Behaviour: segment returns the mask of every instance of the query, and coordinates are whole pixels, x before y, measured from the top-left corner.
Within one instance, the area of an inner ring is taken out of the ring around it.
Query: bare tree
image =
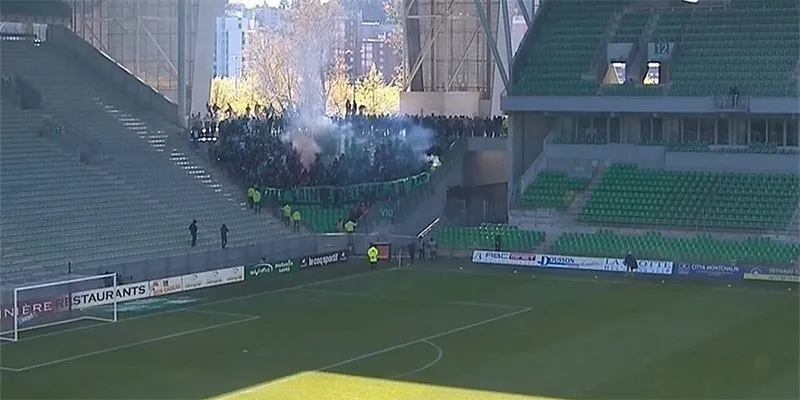
[[[294,46],[290,38],[278,31],[270,29],[262,29],[249,32],[245,52],[246,61],[245,74],[252,80],[258,91],[268,104],[280,110],[286,109],[290,104],[295,104],[299,100],[300,90],[300,72],[293,56]]]

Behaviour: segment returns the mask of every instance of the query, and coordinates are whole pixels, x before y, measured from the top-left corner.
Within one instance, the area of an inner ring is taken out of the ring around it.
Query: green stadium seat
[[[793,0],[733,0],[727,7],[714,9],[691,7],[658,10],[657,14],[636,9],[634,1],[551,0],[544,4],[537,21],[542,30],[529,38],[520,48],[510,91],[511,95],[654,96],[660,95],[699,96],[723,95],[735,84],[743,94],[759,96],[798,96],[797,60],[800,56],[800,36],[796,35],[800,22],[800,2]],[[649,29],[653,28],[649,42],[676,43],[676,49],[669,64],[669,85],[654,87],[635,85],[600,85],[588,76],[598,47],[610,42],[637,43]],[[617,30],[609,30],[618,17]]]
[[[571,205],[575,198],[576,192],[583,191],[588,187],[589,183],[588,179],[570,177],[564,172],[544,171],[539,173],[535,182],[523,192],[518,202],[518,206],[522,208],[532,209],[537,208],[550,208],[562,210],[567,208]]]
[[[477,249],[494,249],[496,236],[500,235],[504,250],[511,250],[530,251],[543,242],[545,238],[544,232],[538,232],[519,230],[516,227],[504,224],[491,224],[485,223],[477,227],[444,226],[435,228],[434,236],[441,247],[445,249],[469,251]]]
[[[672,261],[692,263],[713,263],[728,264],[734,262],[740,265],[776,265],[783,266],[792,264],[800,254],[800,244],[790,244],[760,237],[741,240],[716,239],[706,235],[700,235],[693,237],[666,237],[654,231],[640,236],[619,235],[609,231],[602,230],[596,233],[568,233],[561,235],[551,247],[550,251],[555,254],[604,257],[618,256],[631,252],[641,259]]]
[[[712,228],[730,230],[777,230],[786,228],[800,200],[800,176],[793,174],[763,174],[668,171],[640,169],[635,166],[614,165],[607,170],[578,217],[578,221],[605,224],[668,226],[690,228]]]

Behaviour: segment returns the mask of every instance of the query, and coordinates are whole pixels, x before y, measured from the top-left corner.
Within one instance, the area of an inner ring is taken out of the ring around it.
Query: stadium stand
[[[67,154],[39,135],[42,124],[41,117],[36,112],[16,109],[14,105],[3,102],[2,145],[0,149],[0,169],[2,173],[3,245],[3,267],[7,269],[23,268],[27,266],[64,264],[65,258],[77,264],[90,261],[109,262],[134,255],[143,257],[167,253],[186,247],[186,234],[176,234],[176,227],[182,228],[188,223],[172,210],[154,201],[145,193],[135,191],[119,183],[114,177],[80,163],[78,159]]]
[[[82,181],[103,180],[114,183],[103,190],[85,190],[83,201],[94,206],[90,213],[109,216],[109,221],[120,221],[119,229],[137,235],[136,240],[115,236],[107,237],[111,242],[118,238],[119,242],[105,250],[84,250],[89,246],[102,247],[108,240],[93,242],[96,238],[78,233],[85,225],[75,226],[71,240],[84,243],[62,248],[59,258],[40,259],[38,247],[25,248],[13,261],[9,252],[3,252],[3,263],[18,268],[46,261],[61,266],[68,260],[81,260],[84,266],[101,265],[107,262],[106,254],[128,255],[136,258],[151,257],[140,247],[161,248],[163,252],[175,251],[180,241],[187,249],[189,240],[188,225],[195,218],[200,226],[199,249],[219,248],[219,228],[224,222],[231,229],[229,246],[238,246],[291,234],[288,229],[267,215],[257,218],[247,209],[237,190],[228,189],[225,183],[211,176],[208,169],[187,157],[186,142],[175,135],[176,129],[143,111],[99,80],[78,61],[45,43],[34,45],[29,41],[2,41],[2,55],[0,61],[3,71],[16,73],[28,80],[41,94],[45,108],[42,113],[52,112],[69,120],[64,122],[80,127],[89,139],[99,143],[108,159],[94,176],[84,171]],[[17,231],[46,232],[36,215],[24,212],[16,219]],[[76,193],[75,179],[48,179],[48,194]],[[51,216],[49,223],[50,229],[71,229],[76,217],[58,213]],[[4,175],[3,183],[26,180],[14,176],[27,170],[25,158],[15,158],[19,165]],[[40,186],[21,186],[15,190],[17,197],[30,199],[42,195]],[[163,208],[168,208],[174,217],[165,218]],[[31,168],[43,158],[31,158]],[[3,141],[11,137],[4,128]],[[56,152],[48,156],[60,160]],[[3,212],[4,225],[9,214]],[[52,171],[62,177],[64,172]],[[47,243],[47,239],[41,237],[41,243]]]
[[[614,11],[619,10],[631,1],[610,0],[608,1],[554,1],[547,5],[537,19],[537,24],[542,24],[539,34],[534,40],[526,41],[519,50],[518,59],[523,60],[523,64],[516,76],[515,84],[512,88],[512,93],[522,95],[593,95],[599,85],[593,80],[583,80],[581,75],[589,71],[590,63],[596,52],[599,44],[606,38]]]
[[[726,93],[734,86],[743,94],[765,96],[798,96],[797,67],[800,45],[797,28],[800,23],[800,5],[795,0],[779,0],[767,2],[759,0],[735,0],[724,2],[710,2],[713,6],[693,6],[674,1],[647,2],[641,1],[607,1],[556,0],[547,2],[537,18],[538,31],[534,38],[522,44],[511,93],[518,95],[596,95],[600,84],[592,69],[604,52],[600,50],[609,43],[674,43],[676,49],[663,66],[662,79],[667,78],[665,85],[642,85],[645,74],[635,77],[633,84],[602,85],[602,94],[627,96],[638,95],[714,96]],[[638,46],[633,51],[644,51],[640,61],[644,70],[646,47]]]
[[[323,119],[290,113],[280,114],[259,107],[253,107],[247,115],[234,115],[232,110],[218,123],[221,107],[211,107],[206,116],[194,116],[191,125],[190,140],[206,144],[212,157],[220,167],[242,184],[259,188],[268,203],[277,207],[288,204],[301,210],[305,224],[317,233],[342,230],[341,220],[356,219],[364,212],[353,213],[360,205],[374,205],[383,200],[391,200],[393,204],[423,190],[430,180],[432,164],[449,150],[456,139],[463,136],[497,137],[503,134],[502,118],[482,118],[419,116],[396,117],[347,114],[344,118]],[[312,132],[316,148],[307,147],[309,137],[305,132]]]
[[[776,0],[767,2],[756,0],[734,0],[729,8],[721,10],[698,10],[684,20],[688,27],[680,42],[677,58],[671,71],[671,95],[711,95],[726,92],[734,84],[744,94],[768,96],[794,96],[798,94],[796,86],[790,85],[798,60],[800,45],[797,29],[800,24],[800,3],[793,0]]]
[[[650,232],[642,236],[622,235],[606,230],[602,230],[596,233],[567,233],[560,236],[549,250],[555,254],[604,257],[614,255],[621,256],[632,252],[642,259],[691,262],[700,263],[716,263],[727,265],[731,263],[763,265],[790,265],[796,263],[800,254],[800,244],[783,243],[767,238],[755,237],[742,240],[719,239],[706,235],[686,237],[667,237],[657,232]]]
[[[755,174],[688,172],[640,169],[635,166],[615,165],[607,170],[579,217],[579,221],[606,224],[646,225],[709,228],[731,230],[770,230],[786,228],[800,200],[800,176],[787,174]]]

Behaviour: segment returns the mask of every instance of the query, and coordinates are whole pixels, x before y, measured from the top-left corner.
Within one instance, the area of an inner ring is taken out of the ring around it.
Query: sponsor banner
[[[765,281],[791,283],[800,283],[800,271],[796,268],[770,268],[766,267],[762,268],[754,267],[744,267],[743,278],[747,280]]]
[[[149,281],[150,294],[152,297],[166,295],[183,291],[183,284],[182,280],[180,276],[174,277],[165,278],[157,280]]]
[[[537,257],[536,254],[515,252],[517,253],[494,251],[488,251],[478,250],[473,252],[472,262],[486,264],[494,264],[511,265],[527,267],[532,267],[536,266],[535,262]]]
[[[69,297],[65,296],[54,298],[19,301],[18,305],[16,309],[11,305],[3,305],[2,310],[2,321],[8,320],[12,322],[15,315],[19,316],[21,320],[28,320],[40,315],[43,315],[65,311],[69,309]],[[8,322],[3,322],[4,328]]]
[[[742,268],[736,266],[726,265],[712,265],[676,263],[673,271],[675,275],[680,276],[714,277],[715,278],[734,280],[742,279],[744,272]]]
[[[624,259],[610,258],[601,258],[581,257],[513,252],[506,252],[475,250],[472,259],[474,263],[509,265],[514,266],[566,269],[585,270],[613,272],[625,272]],[[645,260],[638,260],[639,267],[637,273],[660,275],[672,275],[674,262]]]
[[[257,278],[263,278],[274,275],[290,273],[298,269],[299,261],[292,259],[272,263],[265,262],[245,267],[245,279],[250,280]]]
[[[332,264],[342,263],[348,261],[348,256],[346,251],[339,251],[335,252],[327,253],[314,256],[305,257],[301,258],[299,268],[303,269],[315,267],[323,267]]]
[[[121,302],[145,298],[150,296],[150,287],[149,282],[142,282],[138,283],[117,286],[116,288],[112,287],[78,292],[72,294],[71,299],[71,304],[73,309],[82,309],[102,305],[112,304],[116,301]]]
[[[184,291],[216,286],[232,283],[244,281],[244,266],[238,266],[234,267],[185,275],[181,276]]]
[[[637,260],[638,268],[636,272],[640,273],[656,275],[672,275],[674,268],[674,262],[669,261]],[[627,268],[624,263],[624,259],[612,258],[607,258],[604,262],[604,271],[621,272],[626,272]]]

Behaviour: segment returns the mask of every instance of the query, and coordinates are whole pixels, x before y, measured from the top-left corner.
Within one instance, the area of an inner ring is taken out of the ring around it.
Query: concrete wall
[[[463,160],[463,181],[462,186],[472,187],[502,183],[506,183],[508,179],[508,152],[502,151],[482,151],[480,152],[467,152]]]
[[[421,115],[470,116],[475,116],[482,115],[481,110],[480,93],[476,92],[401,92],[400,97],[400,114]]]
[[[635,164],[644,168],[675,170],[692,170],[738,172],[791,173],[797,173],[800,165],[800,156],[792,154],[751,154],[700,152],[696,153],[686,152],[667,152],[663,146],[642,146],[630,144],[576,145],[548,144],[543,169],[564,171],[578,177],[586,171],[590,173],[594,162],[610,164],[617,163]]]
[[[612,163],[619,163],[636,164],[641,167],[652,168],[663,168],[666,150],[661,146],[642,146],[631,144],[581,145],[572,145],[548,144],[546,158],[551,159],[594,161]]]
[[[484,222],[498,223],[507,221],[508,216],[507,199],[507,187],[505,183],[472,187],[452,187],[447,190],[447,204],[445,218],[448,224],[457,225],[478,225]]]
[[[687,170],[741,172],[786,173],[797,173],[800,166],[800,156],[789,154],[735,154],[713,153],[688,153],[666,152],[664,168],[668,170]]]
[[[476,137],[472,138],[468,138],[468,151],[508,151],[508,145],[509,141],[505,138],[495,138]]]

